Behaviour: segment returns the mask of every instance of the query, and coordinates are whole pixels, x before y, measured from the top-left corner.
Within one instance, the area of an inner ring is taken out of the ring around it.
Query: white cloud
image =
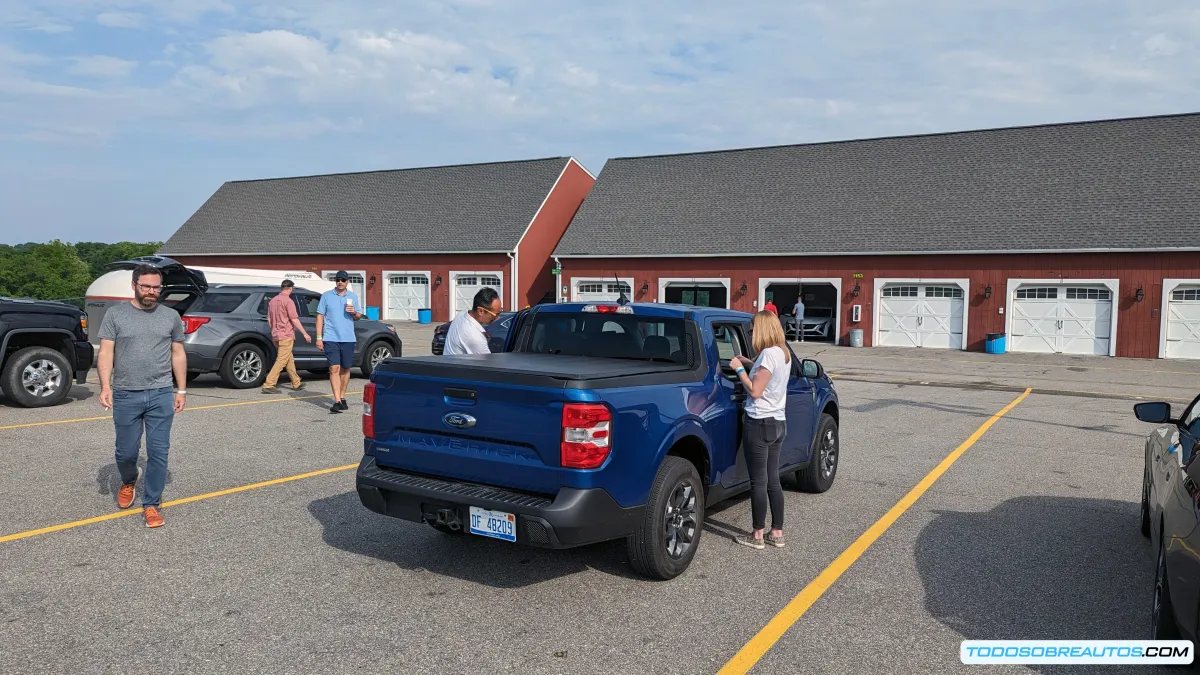
[[[138,65],[136,61],[131,61],[109,56],[96,55],[98,56],[77,57],[73,59],[74,65],[70,68],[70,72],[86,77],[99,78],[109,78],[116,79],[128,77]]]
[[[97,15],[96,20],[100,25],[112,28],[140,28],[144,25],[145,19],[143,15],[131,12],[105,12]]]

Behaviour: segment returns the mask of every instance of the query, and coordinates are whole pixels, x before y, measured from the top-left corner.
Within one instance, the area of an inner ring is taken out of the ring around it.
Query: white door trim
[[[453,320],[460,311],[469,311],[470,307],[464,308],[458,308],[456,291],[457,287],[457,277],[462,275],[469,276],[494,276],[500,279],[500,288],[498,292],[503,304],[504,298],[504,273],[501,271],[452,271],[448,271],[449,286],[450,284],[449,296],[450,315],[449,320]],[[516,311],[516,309],[507,306],[504,311]]]
[[[1115,357],[1117,345],[1119,306],[1119,279],[1087,279],[1067,278],[1045,279],[1008,278],[1005,311],[1004,331],[1006,336],[1011,336],[1012,311],[1015,300],[1015,291],[1023,285],[1042,286],[1053,286],[1062,287],[1078,285],[1103,285],[1110,290],[1112,307],[1109,340],[1109,357]]]
[[[392,275],[424,275],[429,282],[426,288],[428,305],[432,305],[433,273],[429,270],[382,270],[381,277],[383,288],[383,297],[384,301],[381,304],[381,318],[385,320],[392,320],[390,313],[390,282],[389,277]]]
[[[755,309],[760,309],[765,303],[765,293],[768,286],[773,283],[804,284],[811,284],[828,283],[834,287],[836,299],[835,316],[835,331],[833,344],[840,344],[840,339],[843,322],[843,308],[844,300],[842,290],[844,281],[840,278],[828,277],[760,277],[758,281],[758,295],[754,302]]]
[[[1158,358],[1166,358],[1170,299],[1172,292],[1182,285],[1200,285],[1200,279],[1168,278],[1163,278],[1160,314],[1160,332]]]
[[[880,278],[873,279],[872,306],[872,346],[877,345],[879,341],[879,313],[882,300],[882,290],[887,284],[898,283],[917,285],[940,285],[951,284],[959,286],[963,290],[964,308],[962,341],[960,351],[967,351],[969,342],[970,288],[970,278]]]
[[[578,297],[578,285],[581,283],[609,283],[618,281],[627,283],[630,289],[630,300],[633,301],[633,294],[636,290],[634,286],[635,277],[603,277],[582,276],[578,277],[571,277],[568,285],[569,287],[571,302],[579,302]]]
[[[321,275],[323,279],[328,275],[332,275],[343,269],[350,275],[358,274],[362,276],[363,280],[362,297],[358,298],[362,304],[362,310],[365,317],[366,308],[369,304],[366,296],[370,280],[369,276],[365,270],[358,270],[346,268],[339,268],[340,269],[322,270]],[[348,287],[353,291],[352,284],[348,284]]]
[[[693,277],[689,278],[671,277],[660,277],[658,280],[658,294],[655,302],[661,303],[665,303],[665,292],[667,287],[672,283],[676,283],[719,284],[724,286],[727,292],[725,309],[729,309],[730,305],[732,291],[731,284],[731,278],[727,277],[720,278],[714,277]]]

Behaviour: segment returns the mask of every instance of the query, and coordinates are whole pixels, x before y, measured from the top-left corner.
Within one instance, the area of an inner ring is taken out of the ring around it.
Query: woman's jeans
[[[171,387],[161,389],[141,390],[117,390],[113,392],[113,418],[115,429],[115,455],[116,463],[123,484],[133,484],[138,477],[137,462],[144,428],[146,439],[147,467],[144,484],[143,506],[159,506],[166,479],[171,430],[174,414],[174,393]]]
[[[768,501],[772,516],[772,529],[782,529],[784,520],[784,498],[778,470],[781,444],[786,435],[786,422],[772,418],[756,419],[746,415],[744,419],[744,432],[743,443],[748,471],[750,476],[753,526],[755,530],[764,529]]]

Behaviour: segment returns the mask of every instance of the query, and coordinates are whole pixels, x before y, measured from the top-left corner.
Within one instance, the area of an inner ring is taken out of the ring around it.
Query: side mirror
[[[1137,419],[1144,422],[1161,424],[1172,422],[1171,415],[1171,407],[1169,403],[1163,402],[1147,402],[1134,405],[1135,415]]]
[[[804,359],[801,363],[801,369],[803,377],[810,379],[820,379],[823,375],[823,370],[819,362],[811,359]]]

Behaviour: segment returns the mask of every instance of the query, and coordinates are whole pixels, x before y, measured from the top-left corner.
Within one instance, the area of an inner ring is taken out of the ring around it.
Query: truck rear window
[[[680,319],[613,314],[553,314],[536,315],[529,330],[529,340],[518,343],[517,351],[527,352],[671,362],[683,365],[689,363],[690,356],[684,321]]]

